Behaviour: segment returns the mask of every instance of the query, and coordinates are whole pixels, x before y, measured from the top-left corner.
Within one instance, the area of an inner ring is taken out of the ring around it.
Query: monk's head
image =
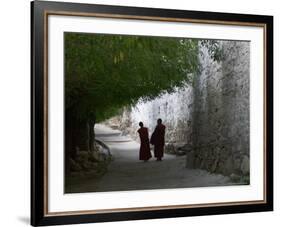
[[[162,123],[162,119],[160,117],[157,121],[157,124],[161,124]]]
[[[139,126],[142,127],[143,127],[143,122],[139,122]]]

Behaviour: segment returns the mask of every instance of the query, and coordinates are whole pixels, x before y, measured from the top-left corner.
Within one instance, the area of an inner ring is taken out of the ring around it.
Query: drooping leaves
[[[197,69],[198,44],[196,40],[180,38],[155,37],[90,34],[74,33],[65,33],[65,97],[66,109],[70,108],[76,112],[77,116],[84,119],[89,117],[89,113],[95,112],[97,122],[103,120],[117,113],[121,107],[134,104],[141,98],[144,100],[150,100],[158,96],[164,92],[172,92],[177,88],[192,82],[192,75]]]

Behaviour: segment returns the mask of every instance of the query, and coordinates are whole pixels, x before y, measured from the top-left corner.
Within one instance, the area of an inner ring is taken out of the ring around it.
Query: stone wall
[[[165,138],[167,145],[182,146],[187,143],[191,143],[192,125],[191,121],[192,115],[193,91],[191,85],[187,85],[181,89],[177,89],[175,92],[170,94],[166,93],[163,94],[159,97],[151,101],[144,102],[141,100],[133,107],[129,108],[125,108],[122,115],[110,119],[107,123],[111,125],[116,125],[116,128],[121,129],[124,134],[128,134],[136,140],[138,141],[139,137],[137,131],[139,128],[139,122],[142,121],[145,127],[148,127],[150,136],[153,131],[156,125],[158,117],[162,119],[163,123],[166,127],[166,133]]]
[[[222,52],[222,57],[221,61],[216,61],[211,57],[207,47],[200,44],[199,63],[200,61],[200,71],[196,77],[194,86],[187,85],[182,89],[170,94],[165,94],[151,101],[147,102],[139,101],[133,108],[125,108],[122,114],[107,121],[111,126],[115,126],[138,141],[139,140],[137,132],[139,120],[143,122],[145,126],[149,128],[150,136],[154,129],[158,118],[162,118],[163,122],[167,126],[166,135],[167,149],[172,144],[174,150],[180,147],[187,155],[187,160],[186,164],[187,168],[196,168],[205,169],[211,172],[220,173],[231,176],[234,179],[241,179],[241,176],[248,180],[249,172],[249,87],[250,53],[250,43],[245,41],[217,41]]]
[[[211,172],[216,172],[230,175],[234,178],[237,176],[248,176],[249,170],[249,87],[250,53],[250,43],[246,42],[220,41],[219,43],[222,50],[222,61],[218,62],[213,60],[210,56],[206,47],[201,46],[199,58],[201,66],[201,70],[196,79],[194,90],[193,121],[192,120],[193,134],[193,149],[187,153],[187,167],[206,169]]]

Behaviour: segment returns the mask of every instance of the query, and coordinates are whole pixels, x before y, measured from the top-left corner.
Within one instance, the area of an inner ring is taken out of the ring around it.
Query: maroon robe
[[[158,124],[155,129],[151,137],[151,141],[150,141],[154,146],[154,156],[161,159],[163,157],[165,141],[165,126],[162,124]]]
[[[142,127],[137,131],[139,134],[141,143],[140,145],[139,160],[147,160],[151,158],[152,156],[150,150],[149,140],[148,129],[146,127]]]

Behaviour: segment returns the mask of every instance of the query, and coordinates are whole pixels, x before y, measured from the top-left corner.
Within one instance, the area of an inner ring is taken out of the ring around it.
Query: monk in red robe
[[[162,124],[162,119],[158,119],[157,121],[157,125],[151,137],[151,141],[150,141],[154,146],[154,155],[157,159],[157,161],[162,161],[163,154],[164,154],[165,136],[165,125]]]
[[[140,160],[148,161],[152,156],[150,151],[149,136],[148,132],[148,128],[144,127],[142,122],[139,123],[140,128],[137,132],[139,133],[141,145],[140,143],[139,161]]]

